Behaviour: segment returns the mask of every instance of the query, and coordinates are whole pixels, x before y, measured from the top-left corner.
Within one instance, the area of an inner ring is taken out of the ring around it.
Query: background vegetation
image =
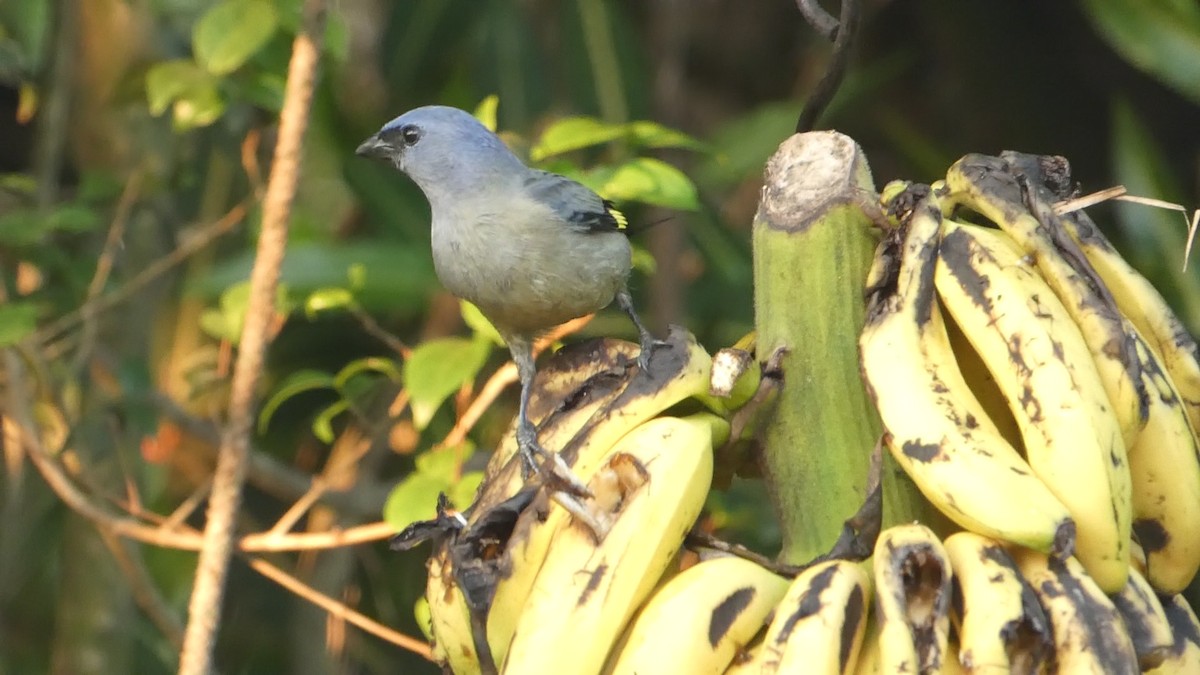
[[[430,102],[477,109],[543,165],[583,178],[621,200],[633,223],[663,222],[642,235],[635,294],[655,326],[681,322],[713,349],[731,343],[751,326],[749,228],[764,160],[790,132],[806,94],[820,77],[829,52],[788,0],[342,0],[332,4],[265,376],[240,530],[260,533],[254,568],[236,559],[229,580],[217,656],[223,672],[435,672],[419,655],[348,625],[345,610],[327,613],[259,574],[268,562],[339,603],[419,640],[414,607],[424,584],[424,549],[396,555],[382,541],[396,524],[432,509],[431,495],[444,488],[466,503],[477,472],[516,408],[504,351],[435,281],[428,249],[428,207],[411,182],[352,155],[356,144],[401,111]],[[198,530],[227,402],[232,352],[240,333],[258,220],[292,40],[300,24],[300,0],[3,0],[0,17],[0,346],[4,348],[4,467],[0,482],[0,673],[172,673],[197,556],[181,544]],[[1121,183],[1137,194],[1200,206],[1200,7],[1188,0],[1082,0],[1046,3],[875,2],[868,2],[860,46],[847,81],[820,124],[854,136],[870,157],[878,186],[893,178],[931,180],[963,153],[1010,149],[1067,156],[1085,192]],[[1107,204],[1093,211],[1134,262],[1163,288],[1194,333],[1200,332],[1200,271],[1181,272],[1185,220],[1178,213]],[[778,540],[755,489],[736,488],[712,504],[712,526],[769,553]],[[58,480],[122,527],[99,526],[67,505]],[[632,335],[621,316],[604,313],[574,335]],[[344,546],[327,533],[350,529],[365,542]],[[51,458],[32,464],[30,434]],[[273,534],[312,534],[305,544]]]

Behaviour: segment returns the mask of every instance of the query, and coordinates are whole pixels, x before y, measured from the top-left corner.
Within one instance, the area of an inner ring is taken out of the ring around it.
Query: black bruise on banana
[[[1146,554],[1154,553],[1163,550],[1171,542],[1171,534],[1157,519],[1144,518],[1133,520],[1132,529],[1140,546]]]
[[[1190,612],[1186,606],[1187,602],[1181,595],[1177,595],[1162,599],[1163,608],[1173,632],[1175,640],[1171,653],[1175,658],[1181,657],[1190,644],[1200,647],[1200,626],[1195,623]]]
[[[1020,169],[1028,162],[1016,158],[1011,164],[1001,158],[969,153],[956,163],[956,169],[969,181],[974,197],[1000,209],[1006,222],[1014,222],[1026,215],[1033,215],[1048,240],[1068,266],[1089,289],[1085,301],[1089,308],[1104,319],[1110,333],[1109,339],[1103,348],[1104,354],[1120,363],[1135,388],[1139,401],[1139,415],[1144,422],[1149,413],[1149,399],[1141,378],[1141,368],[1132,337],[1122,327],[1116,301],[1079,246],[1067,233],[1049,203],[1055,195],[1037,181],[1042,172],[1029,176]]]
[[[757,593],[757,589],[751,586],[747,586],[734,591],[719,603],[712,611],[710,618],[707,636],[710,646],[715,650],[721,640],[730,629],[736,620],[753,601]]]
[[[991,545],[983,549],[981,556],[984,559],[1009,570],[1020,583],[1021,615],[1019,619],[1006,623],[1002,628],[1000,637],[1006,646],[1011,662],[1016,662],[1023,656],[1032,664],[1039,664],[1049,660],[1053,650],[1053,636],[1050,622],[1035,593],[1020,571],[1011,556],[1001,545]],[[956,602],[961,606],[961,598],[955,597]],[[953,580],[958,584],[958,577]]]
[[[839,655],[839,672],[846,672],[848,668],[859,626],[866,622],[866,598],[862,587],[856,586],[851,590],[844,616],[844,620],[841,627]]]
[[[897,546],[888,541],[886,556],[890,576],[899,579],[901,583],[890,586],[893,596],[906,611],[906,619],[911,627],[918,658],[919,672],[938,672],[944,654],[939,653],[935,634],[937,618],[948,614],[952,591],[951,576],[947,574],[948,563],[938,556],[930,544],[922,542]],[[879,593],[886,590],[880,585]]]
[[[1072,574],[1065,562],[1052,558],[1048,561],[1048,570],[1054,575],[1056,583],[1042,582],[1040,591],[1048,597],[1067,596],[1076,610],[1077,621],[1084,626],[1083,636],[1086,641],[1081,650],[1092,654],[1096,662],[1104,665],[1112,675],[1127,673],[1134,675],[1140,672],[1134,655],[1122,648],[1120,638],[1124,636],[1125,627],[1114,607],[1107,606],[1098,601],[1091,591]]]
[[[1170,645],[1158,643],[1155,628],[1166,615],[1160,617],[1152,608],[1154,601],[1144,592],[1147,587],[1131,580],[1121,592],[1111,596],[1111,600],[1122,618],[1137,657],[1140,670],[1144,672],[1162,665],[1170,653]],[[1132,593],[1134,597],[1129,597],[1127,593]]]

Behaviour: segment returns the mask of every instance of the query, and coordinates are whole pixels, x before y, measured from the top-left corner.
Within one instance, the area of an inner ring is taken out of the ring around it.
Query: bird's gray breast
[[[455,295],[474,303],[502,330],[532,334],[608,306],[627,279],[630,269],[630,246],[624,235],[616,232],[582,232],[572,229],[541,204],[517,203],[502,213],[492,209],[454,209],[455,214],[435,212],[432,235],[434,264],[440,280]]]

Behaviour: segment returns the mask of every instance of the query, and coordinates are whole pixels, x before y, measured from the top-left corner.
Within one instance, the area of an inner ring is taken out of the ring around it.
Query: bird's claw
[[[552,492],[560,492],[577,497],[585,498],[593,496],[587,487],[571,470],[557,453],[547,450],[541,446],[536,437],[536,429],[530,424],[519,424],[517,431],[518,447],[523,466],[523,473],[526,479],[535,474],[540,476],[545,486]]]
[[[657,349],[669,347],[670,343],[668,341],[659,339],[648,333],[640,337],[640,352],[637,358],[637,362],[640,370],[645,373],[649,373],[650,363],[654,353]]]

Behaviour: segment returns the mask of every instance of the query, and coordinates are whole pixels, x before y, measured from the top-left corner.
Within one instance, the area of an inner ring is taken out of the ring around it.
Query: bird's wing
[[[525,181],[525,186],[530,196],[537,201],[548,206],[570,226],[584,232],[601,232],[626,231],[627,223],[625,216],[608,201],[603,199],[586,186],[560,175],[534,169]]]

